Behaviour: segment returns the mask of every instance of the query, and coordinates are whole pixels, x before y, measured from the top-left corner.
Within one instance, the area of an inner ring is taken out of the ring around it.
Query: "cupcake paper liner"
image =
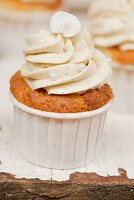
[[[86,165],[90,162],[94,160],[98,153],[100,148],[100,143],[105,122],[107,111],[111,105],[111,101],[106,105],[101,108],[94,111],[80,113],[68,114],[45,112],[30,108],[26,106],[19,102],[11,95],[11,99],[14,105],[15,115],[16,137],[17,145],[20,152],[25,159],[39,166],[56,169],[68,169],[77,168]]]
[[[114,65],[113,70],[113,74],[111,82],[111,84],[114,90],[115,95],[115,99],[114,103],[112,107],[114,111],[121,112],[134,113],[134,78],[134,65],[133,67],[125,68],[125,66],[119,67]]]

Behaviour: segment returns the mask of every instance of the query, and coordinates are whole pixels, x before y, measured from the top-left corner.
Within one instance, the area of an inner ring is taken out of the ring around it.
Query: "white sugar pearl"
[[[78,67],[78,69],[80,72],[84,70],[86,66],[85,64],[80,64]]]
[[[49,77],[52,81],[56,81],[58,77],[57,78],[57,74],[53,73],[51,73],[50,72]]]

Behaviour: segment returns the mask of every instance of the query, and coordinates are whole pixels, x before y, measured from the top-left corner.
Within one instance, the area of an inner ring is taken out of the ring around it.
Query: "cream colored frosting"
[[[75,35],[80,32],[81,28],[81,25],[78,19],[74,15],[64,12],[57,12],[59,13],[55,13],[52,17],[50,21],[50,30],[54,33],[62,33],[64,37],[71,37]]]
[[[89,13],[91,20],[91,30],[93,35],[95,39],[95,43],[97,46],[104,47],[109,47],[118,45],[121,50],[134,50],[134,0],[98,0],[93,0],[90,6]]]
[[[29,48],[24,51],[26,58],[26,63],[22,67],[21,72],[32,89],[45,88],[49,94],[66,94],[82,92],[90,89],[99,87],[105,83],[111,74],[111,68],[108,63],[104,55],[94,48],[93,41],[90,35],[86,29],[80,29],[78,19],[70,14],[62,12],[57,12],[52,18],[50,22],[51,31],[45,31],[43,30],[38,33],[32,35],[26,39]],[[62,23],[57,16],[62,16]],[[64,27],[64,19],[65,21],[65,30]],[[67,26],[69,29],[68,31]]]

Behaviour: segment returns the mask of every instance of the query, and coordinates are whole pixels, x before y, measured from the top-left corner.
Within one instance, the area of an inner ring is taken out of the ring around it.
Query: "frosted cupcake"
[[[91,0],[64,0],[66,6],[67,5],[69,8],[74,9],[83,10],[87,9]]]
[[[4,48],[3,46],[4,52],[8,54],[8,53],[16,55],[21,55],[22,50],[24,49],[24,45],[20,42],[23,41],[27,34],[31,33],[36,30],[40,29],[45,26],[47,26],[49,19],[55,11],[61,8],[62,6],[62,0],[3,0],[1,1],[0,2],[0,25],[1,33],[3,36],[1,39],[1,43],[3,43]]]
[[[90,19],[91,31],[95,39],[95,45],[103,51],[108,57],[112,58],[113,74],[112,78],[112,83],[117,95],[116,94],[117,98],[114,105],[114,109],[118,111],[134,112],[134,108],[133,104],[134,100],[134,95],[132,91],[134,86],[134,0],[108,0],[110,1],[104,0],[99,1],[95,0],[91,2],[89,11]]]
[[[8,19],[18,20],[27,21],[38,21],[43,20],[43,22],[45,18],[48,19],[55,10],[60,8],[62,5],[62,0],[3,0],[5,1],[0,1],[0,16]]]
[[[36,164],[44,167],[60,169],[66,169],[79,167],[87,164],[93,160],[97,154],[106,116],[107,111],[110,107],[113,96],[112,91],[107,81],[111,74],[111,69],[104,55],[99,51],[94,48],[93,41],[90,35],[86,29],[82,29],[79,20],[74,16],[68,13],[62,12],[58,12],[50,19],[50,31],[43,30],[26,38],[28,47],[24,52],[26,60],[20,71],[15,74],[11,79],[11,98],[14,104],[15,110],[15,114],[16,134],[18,146],[21,153],[26,159]]]

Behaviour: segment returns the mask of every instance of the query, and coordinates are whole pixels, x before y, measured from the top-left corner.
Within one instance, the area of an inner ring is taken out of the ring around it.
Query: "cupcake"
[[[3,0],[5,1],[0,1],[0,16],[8,19],[12,19],[16,21],[18,20],[27,21],[34,21],[43,20],[44,22],[44,19],[50,17],[52,13],[53,12],[57,9],[59,9],[62,5],[62,0],[11,0]]]
[[[47,26],[49,19],[55,11],[61,8],[62,6],[62,0],[3,0],[1,1],[0,2],[0,28],[2,32],[1,33],[3,36],[0,41],[3,46],[4,53],[9,54],[9,53],[15,55],[21,55],[21,53],[24,48],[24,44],[20,42],[23,41],[27,34],[29,34],[36,30],[40,29],[45,26]]]
[[[91,0],[64,0],[65,2],[65,6],[66,4],[69,8],[73,9],[84,10],[88,8],[90,1]]]
[[[16,136],[19,150],[25,159],[40,166],[57,169],[68,169],[83,166],[92,161],[98,153],[103,129],[107,112],[111,104],[113,97],[112,88],[106,83],[111,74],[111,69],[104,55],[99,51],[94,48],[93,40],[87,30],[82,28],[80,22],[74,15],[64,12],[57,12],[52,17],[49,24],[50,30],[43,30],[33,34],[26,38],[28,47],[24,50],[26,61],[19,71],[11,78],[11,99],[15,108],[15,114]]]
[[[95,0],[92,1],[90,6],[89,13],[91,21],[90,22],[90,28],[95,40],[96,47],[101,49],[108,57],[112,59],[113,74],[112,79],[112,83],[116,93],[117,98],[113,107],[116,111],[133,112],[134,114],[134,108],[133,104],[134,100],[134,95],[132,91],[134,86],[134,0],[109,0],[111,1],[103,0],[99,1]]]

